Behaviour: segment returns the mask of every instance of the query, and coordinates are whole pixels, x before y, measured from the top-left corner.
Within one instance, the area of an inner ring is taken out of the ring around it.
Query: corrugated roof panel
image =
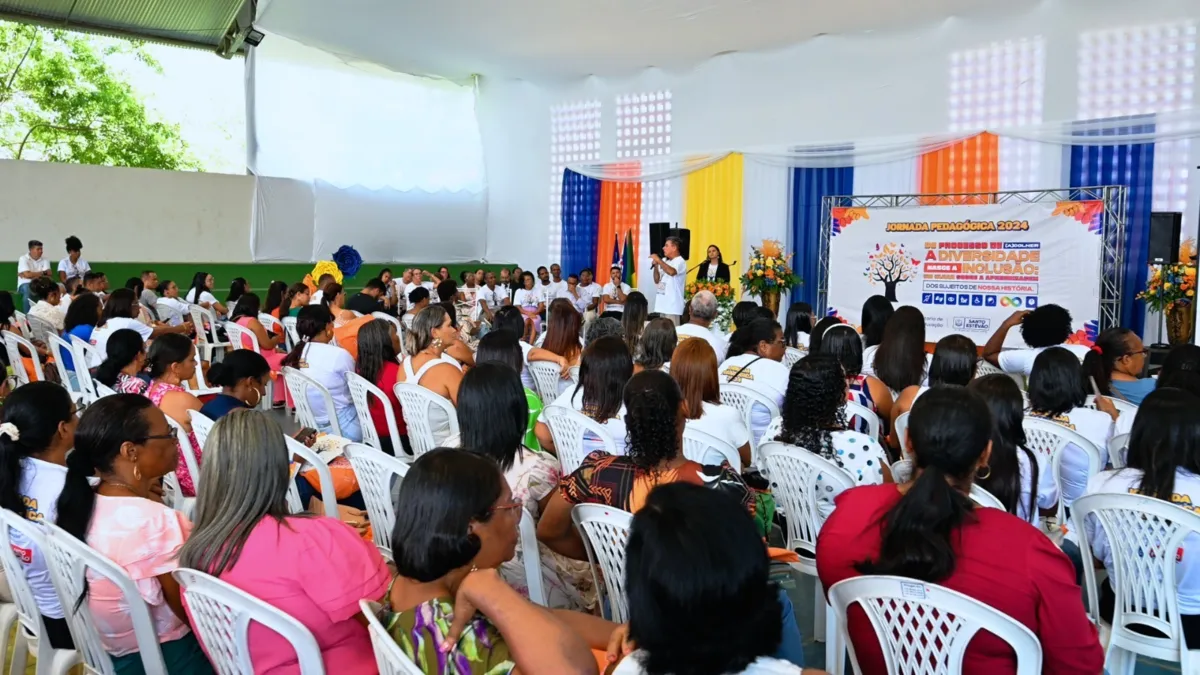
[[[17,16],[26,16],[51,25],[57,23],[69,28],[102,30],[107,28],[141,35],[215,46],[229,27],[245,0],[0,0],[0,11]]]

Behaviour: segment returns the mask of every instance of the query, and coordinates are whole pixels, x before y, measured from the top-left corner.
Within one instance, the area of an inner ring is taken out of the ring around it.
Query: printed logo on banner
[[[1031,310],[1038,308],[1038,298],[1035,296],[1027,296],[1025,299],[1026,308]]]
[[[984,318],[955,317],[954,322],[954,329],[965,332],[990,332],[990,319]]]
[[[922,296],[922,301],[921,299],[922,304],[932,304],[933,300],[933,293],[923,293]]]
[[[990,307],[996,307],[998,303],[998,298],[994,295],[989,295],[985,297],[985,306]]]
[[[949,306],[957,305],[957,296],[952,293],[948,293],[945,297],[946,305],[951,305]]]
[[[983,306],[984,302],[984,296],[981,294],[975,294],[971,296],[971,306],[978,307]]]
[[[945,305],[945,294],[941,293],[935,293],[933,297],[933,305]]]
[[[969,294],[961,293],[958,296],[958,304],[961,306],[966,306],[969,302],[970,297]]]
[[[885,298],[891,302],[898,302],[896,292],[898,284],[914,281],[919,270],[921,260],[913,258],[903,243],[890,242],[882,245],[876,242],[874,251],[868,253],[868,264],[864,270],[863,275],[872,286],[883,284]]]
[[[1018,297],[1002,296],[1000,299],[1000,307],[1006,307],[1021,308],[1023,303],[1022,299]]]

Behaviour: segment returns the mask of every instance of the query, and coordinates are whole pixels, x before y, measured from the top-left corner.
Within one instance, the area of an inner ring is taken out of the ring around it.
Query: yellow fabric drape
[[[684,226],[690,230],[690,256],[687,266],[693,267],[705,260],[707,247],[715,244],[721,251],[726,265],[742,259],[743,217],[743,191],[744,159],[740,153],[734,153],[716,164],[686,176],[684,190]],[[740,265],[731,268],[731,283],[737,298],[740,291],[738,277],[741,272]],[[696,280],[693,272],[687,276],[689,281]]]

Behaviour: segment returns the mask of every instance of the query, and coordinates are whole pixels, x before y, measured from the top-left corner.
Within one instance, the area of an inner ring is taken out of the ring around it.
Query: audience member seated
[[[165,414],[183,427],[187,434],[187,439],[179,439],[180,443],[190,441],[198,464],[201,460],[202,448],[192,431],[189,410],[201,410],[203,404],[195,395],[185,389],[181,384],[192,379],[196,373],[195,347],[189,339],[181,335],[169,334],[154,341],[149,351],[148,360],[151,383],[143,394]],[[185,497],[195,496],[193,480],[181,453],[176,474]],[[182,446],[176,445],[182,454]]]
[[[112,333],[108,340],[106,358],[95,370],[92,378],[119,393],[134,394],[144,394],[149,386],[149,377],[144,373],[147,360],[145,350],[145,344],[142,338],[136,331],[129,329],[121,329]]]
[[[248,291],[240,297],[230,316],[230,320],[254,334],[257,341],[260,353],[270,366],[272,373],[280,374],[285,354],[276,350],[285,345],[286,339],[284,335],[271,334],[258,319],[261,309],[260,299],[257,294]],[[273,389],[273,404],[282,405],[285,399],[285,388],[280,380],[280,385]],[[250,349],[253,345],[247,340],[243,340],[242,344],[233,346],[242,349]]]
[[[909,441],[915,460],[915,478],[911,483],[858,487],[836,497],[836,508],[821,529],[815,553],[821,585],[826,590],[841,580],[862,575],[894,575],[945,586],[990,606],[1030,628],[1042,645],[1043,672],[1062,675],[1102,673],[1104,656],[1095,627],[1088,621],[1070,560],[1044,534],[1021,519],[997,509],[976,506],[967,495],[977,473],[987,473],[991,456],[992,421],[987,405],[974,394],[957,387],[937,387],[919,398],[910,412]],[[971,675],[1012,674],[1015,670],[1015,656],[1008,645],[986,631],[978,632],[966,648],[965,662]],[[863,673],[887,672],[875,632],[860,606],[852,606],[848,613],[848,632]]]
[[[402,321],[406,330],[412,332],[414,319],[420,312],[430,305],[430,291],[423,286],[416,286],[408,295],[408,310],[402,317]]]
[[[77,237],[72,235],[67,237],[65,241],[65,247],[68,255],[57,264],[57,278],[59,282],[64,284],[71,278],[81,279],[91,269],[89,264],[82,256],[82,241]]]
[[[1140,494],[1174,504],[1193,512],[1196,504],[1200,502],[1200,398],[1180,390],[1161,387],[1144,398],[1132,427],[1125,468],[1104,471],[1091,479],[1085,494]],[[1200,549],[1200,535],[1189,534],[1176,556],[1177,603],[1187,649],[1200,647],[1200,572],[1195,560]],[[1109,577],[1100,584],[1099,613],[1103,620],[1111,622],[1116,598],[1110,580],[1117,574],[1107,535],[1092,516],[1084,524],[1096,560],[1103,562]],[[1162,637],[1161,633],[1149,628],[1146,633]],[[1144,583],[1135,578],[1124,583]]]
[[[753,516],[755,512],[756,497],[725,461],[719,466],[705,466],[685,458],[682,452],[682,436],[686,421],[680,389],[667,373],[648,371],[634,375],[624,389],[625,419],[629,436],[628,455],[615,457],[599,451],[588,454],[579,468],[563,478],[560,489],[554,492],[544,510],[538,526],[538,538],[557,553],[578,560],[587,560],[582,536],[572,523],[571,508],[578,504],[600,504],[634,513],[643,507],[650,492],[657,485],[679,481],[691,483],[729,493]]]
[[[326,410],[325,399],[318,391],[308,390],[308,402],[313,411],[319,431],[329,433],[333,430],[331,419],[337,420],[342,437],[357,442],[362,441],[362,433],[345,378],[345,373],[355,371],[355,359],[344,349],[331,343],[334,332],[333,318],[328,308],[323,304],[305,306],[299,313],[296,326],[300,341],[285,358],[280,365],[295,368],[318,382],[330,393],[334,407],[333,411]]]
[[[818,321],[814,326],[812,331],[809,336],[809,344],[808,351],[811,353],[817,353],[821,351],[821,346],[823,338],[830,328],[846,323],[836,316],[827,316]]]
[[[602,308],[604,312],[614,312],[618,314],[623,312],[625,302],[632,289],[629,285],[622,281],[622,267],[615,263],[610,270],[610,280],[601,287]]]
[[[159,284],[163,295],[156,301],[156,307],[160,308],[164,306],[171,308],[170,318],[166,321],[169,325],[176,326],[190,321],[190,310],[187,303],[179,299],[179,288],[175,281],[165,280]]]
[[[288,285],[282,281],[272,281],[268,287],[267,293],[261,309],[262,312],[277,319],[281,318],[280,314],[282,309],[284,296],[287,292]]]
[[[84,275],[82,284],[85,291],[93,293],[99,296],[103,302],[106,296],[109,285],[105,273],[96,271],[90,271]]]
[[[97,324],[102,320],[102,305],[99,297],[90,293],[84,293],[75,299],[71,304],[67,312],[64,323],[63,339],[70,343],[72,335],[91,345],[91,338]],[[55,358],[61,358],[65,367],[70,371],[74,370],[73,355],[64,351],[60,354],[56,354]],[[100,364],[97,362],[84,364],[92,369]]]
[[[885,325],[882,340],[877,346],[866,348],[863,353],[863,373],[877,377],[893,392],[897,394],[912,386],[927,385],[932,356],[925,351],[925,319],[920,309],[908,305],[898,308]]]
[[[863,305],[861,313],[862,335],[865,349],[878,346],[882,341],[885,327],[895,311],[894,304],[881,294],[868,297]]]
[[[458,322],[458,309],[453,302],[436,303],[445,310],[451,321],[451,325],[459,335],[459,339],[447,347],[443,354],[447,360],[451,360],[461,367],[472,367],[475,362],[472,342],[477,343],[474,325],[462,324]]]
[[[72,277],[65,282],[62,287],[58,309],[65,315],[69,308],[69,306],[81,285],[81,279],[77,277]]]
[[[514,292],[511,304],[519,309],[524,319],[526,327],[522,337],[526,341],[532,343],[541,331],[541,315],[547,308],[542,296],[542,292],[535,288],[533,275],[526,271],[521,278],[521,286]]]
[[[355,372],[382,390],[393,413],[399,439],[392,438],[383,404],[377,397],[369,396],[369,412],[383,451],[394,456],[397,441],[409,456],[413,453],[408,442],[406,425],[400,403],[394,392],[396,383],[401,381],[401,369],[397,360],[400,339],[393,323],[380,319],[373,319],[360,329],[357,341],[358,349]]]
[[[382,311],[384,307],[382,299],[387,291],[384,283],[378,279],[372,279],[367,281],[362,291],[352,296],[346,305],[347,309],[365,315],[369,315],[377,311]]]
[[[643,332],[649,316],[649,308],[647,298],[640,292],[635,290],[627,295],[621,318],[625,342],[630,354],[635,354],[639,346]]]
[[[728,346],[724,338],[718,333],[715,323],[718,312],[718,303],[714,293],[705,290],[697,292],[692,298],[689,304],[689,321],[676,329],[677,338],[681,343],[689,338],[701,338],[709,344],[715,353],[718,363],[724,360]]]
[[[863,350],[861,336],[848,324],[837,323],[825,330],[819,342],[819,348],[808,353],[819,353],[832,355],[840,365],[847,379],[847,400],[861,404],[877,414],[881,420],[889,420],[893,414],[893,395],[886,385],[877,378],[863,373]],[[854,427],[861,431],[866,431],[866,421],[860,421]]]
[[[786,635],[799,647],[799,630],[788,597],[770,581],[768,555],[754,523],[734,499],[688,483],[672,483],[655,488],[634,518],[626,550],[625,571],[630,621],[615,634],[609,648],[609,659],[622,658],[613,675],[653,675],[677,673],[740,673],[744,675],[815,675],[823,671],[807,670],[778,657]],[[799,649],[787,655],[800,662],[803,655]]]
[[[534,361],[551,361],[557,364],[564,375],[569,373],[572,363],[564,357],[549,351],[541,347],[536,347],[521,338],[525,331],[525,320],[517,308],[510,306],[505,306],[495,311],[492,331],[508,330],[518,337],[518,343],[523,355],[523,364],[520,372],[523,386],[534,391],[536,387],[527,365]],[[476,355],[477,362],[482,360]]]
[[[542,348],[564,359],[568,366],[578,365],[583,347],[581,313],[576,310],[568,300],[560,298],[551,302],[547,314],[547,327]],[[561,379],[559,383],[559,393],[565,391],[571,384],[570,380]]]
[[[31,304],[31,281],[41,277],[50,277],[50,261],[45,258],[43,254],[44,250],[43,243],[37,240],[29,240],[28,245],[28,253],[20,257],[17,264],[18,277],[17,288],[17,293],[22,299],[18,309],[25,312],[29,311]]]
[[[379,672],[359,606],[360,598],[380,599],[386,592],[390,575],[387,565],[372,543],[362,538],[353,528],[333,518],[289,514],[286,497],[290,481],[289,453],[280,426],[258,411],[241,410],[223,417],[211,430],[192,532],[179,554],[180,565],[211,574],[286,613],[303,624],[317,640],[326,672],[369,675]],[[287,640],[263,626],[250,625],[248,639],[255,672],[289,671],[299,668],[295,650]]]
[[[782,405],[788,384],[789,372],[782,362],[785,352],[781,327],[775,322],[760,318],[752,321],[735,331],[730,341],[726,359],[720,366],[722,384],[735,384],[749,388],[778,406]],[[771,415],[763,405],[756,403],[752,408],[750,432],[756,444],[771,421]]]
[[[513,557],[517,542],[522,501],[514,497],[495,460],[466,451],[438,448],[416,459],[405,477],[395,507],[397,516],[393,536],[393,551],[397,572],[379,619],[413,663],[428,664],[425,671],[464,674],[548,673],[578,675],[597,672],[597,662],[586,641],[568,620],[595,628],[600,640],[590,646],[603,649],[615,627],[609,622],[579,613],[546,610],[529,602],[503,580],[495,568]]]
[[[1116,397],[1138,406],[1144,397],[1155,389],[1157,383],[1155,379],[1141,377],[1145,369],[1149,352],[1137,334],[1126,328],[1110,328],[1100,333],[1084,358],[1082,368],[1085,380],[1089,379],[1086,388],[1091,391],[1091,382],[1095,382],[1100,394]]]
[[[1035,359],[1041,351],[1053,347],[1061,347],[1071,352],[1079,361],[1085,357],[1089,349],[1086,345],[1066,344],[1073,334],[1071,314],[1065,308],[1054,304],[1045,304],[1033,310],[1017,311],[1004,321],[984,346],[982,357],[1006,372],[1030,376]],[[1021,349],[1003,349],[1009,331],[1016,326],[1021,326],[1021,334],[1027,348]]]
[[[135,318],[141,323],[148,326],[153,326],[158,319],[147,306],[142,303],[141,299],[145,291],[145,287],[144,283],[140,277],[131,277],[126,282],[124,288],[132,291],[135,299]]]
[[[1040,453],[1029,449],[1022,424],[1025,404],[1020,389],[1009,375],[995,373],[971,381],[967,386],[969,391],[979,396],[988,406],[993,418],[992,450],[988,473],[976,478],[977,483],[1000,500],[1007,511],[1037,526],[1040,514],[1053,515],[1059,496],[1050,461]]]
[[[191,675],[212,675],[213,669],[189,627],[178,584],[170,573],[179,567],[179,554],[193,527],[182,513],[161,504],[161,478],[177,468],[178,455],[174,429],[168,425],[164,414],[143,397],[121,393],[98,400],[82,415],[75,436],[75,450],[68,456],[66,482],[57,503],[57,525],[121,567],[137,585],[143,600],[147,603],[168,673]],[[88,579],[87,605],[106,651],[112,656],[116,673],[142,673],[141,656],[138,652],[131,619],[122,593],[109,581],[96,577]],[[88,480],[98,476],[99,484],[93,487]]]
[[[520,374],[525,366],[521,347],[529,345],[520,341],[517,333],[509,328],[491,331],[481,339],[476,356],[477,364],[481,365],[490,361],[505,364]],[[536,426],[544,406],[536,392],[522,382],[528,413],[523,441],[525,446],[536,450],[540,448],[536,432]]]
[[[227,307],[220,303],[212,293],[215,282],[214,276],[203,271],[195,273],[190,287],[184,299],[188,304],[197,304],[212,311],[218,319],[227,315]]]
[[[236,311],[236,305],[245,294],[253,291],[250,285],[243,277],[236,277],[231,282],[230,290],[227,296],[225,306],[228,308],[230,315]]]
[[[1200,346],[1190,344],[1176,345],[1168,352],[1157,378],[1157,387],[1173,387],[1187,391],[1200,397]]]
[[[910,410],[914,401],[933,386],[967,386],[975,376],[978,357],[976,345],[971,339],[959,334],[953,334],[944,337],[936,343],[929,368],[928,385],[916,385],[908,387],[899,393],[891,410],[890,418],[893,428],[897,418]],[[894,427],[888,438],[893,448],[900,448],[900,439],[895,437]]]
[[[458,390],[462,379],[462,368],[445,356],[444,351],[458,340],[459,334],[452,324],[450,314],[440,305],[431,305],[422,310],[413,323],[414,352],[412,357],[404,361],[403,366],[406,383],[417,384],[448,400],[453,404],[457,403]],[[435,442],[441,443],[450,433],[449,419],[440,408],[431,408],[429,423]]]
[[[160,284],[157,273],[152,270],[144,270],[140,276],[140,280],[142,288],[138,296],[139,302],[148,310],[155,321],[159,321],[163,319],[157,314],[157,301],[158,297],[156,292]]]
[[[785,346],[803,351],[809,351],[809,341],[813,328],[813,311],[810,303],[798,302],[790,305],[786,315],[784,330]]]
[[[525,394],[515,371],[505,363],[484,362],[464,375],[457,408],[461,436],[448,439],[447,443],[493,459],[500,467],[515,499],[520,501],[536,522],[551,495],[558,487],[561,477],[560,462],[552,455],[526,447],[523,442],[528,416]],[[543,583],[547,607],[583,610],[591,610],[597,601],[590,566],[564,558],[540,545]],[[500,575],[522,595],[528,597],[528,586],[522,551],[518,548],[514,557],[500,566]]]
[[[563,392],[559,397],[549,404],[576,410],[602,426],[608,433],[618,453],[626,452],[626,410],[622,403],[622,392],[632,375],[633,365],[629,352],[617,338],[603,338],[593,343],[584,351],[581,359],[579,383]],[[555,443],[543,413],[536,428],[536,435],[541,446],[551,452],[555,452]],[[584,435],[583,450],[585,454],[604,449],[604,442],[588,433]]]
[[[287,317],[297,317],[302,308],[309,305],[311,300],[312,295],[307,285],[301,282],[297,282],[289,286],[281,302],[280,319]]]
[[[1028,417],[1047,419],[1074,431],[1095,445],[1099,451],[1101,469],[1108,463],[1107,442],[1114,432],[1114,423],[1118,418],[1118,412],[1109,400],[1103,397],[1096,397],[1096,409],[1086,408],[1087,395],[1080,372],[1080,364],[1076,355],[1062,348],[1053,347],[1040,352],[1034,361],[1028,389]],[[1084,451],[1071,444],[1062,450],[1063,456],[1061,464],[1062,497],[1068,505],[1083,494],[1088,482],[1088,463]]]
[[[254,408],[258,406],[265,394],[271,374],[271,369],[266,359],[258,353],[248,349],[238,349],[227,353],[222,360],[212,364],[207,373],[207,379],[210,384],[221,388],[221,392],[204,403],[199,412],[211,420],[218,420],[234,410]]]
[[[324,298],[327,288],[332,284],[337,283],[335,277],[331,274],[326,273],[320,275],[317,280],[316,285],[317,290],[311,293],[309,304],[320,304],[324,303],[328,305]]]
[[[703,432],[727,442],[738,451],[742,467],[750,467],[752,458],[749,432],[739,411],[735,408],[721,404],[716,355],[708,341],[697,339],[683,340],[674,351],[670,375],[677,382],[684,400],[686,427]]]
[[[759,314],[760,305],[754,302],[744,300],[735,304],[731,314],[733,324],[732,328],[735,333],[739,328],[747,327],[754,319],[762,318]]]
[[[186,324],[174,327],[163,324],[149,326],[137,320],[137,315],[141,307],[133,290],[124,288],[114,290],[105,303],[100,323],[92,333],[90,341],[102,357],[106,354],[108,340],[113,332],[123,329],[135,330],[145,342],[166,335],[178,335],[182,336],[191,330],[191,326]]]
[[[49,277],[43,276],[30,281],[29,288],[31,299],[35,300],[28,313],[29,318],[36,318],[44,322],[53,329],[56,333],[60,333],[64,327],[65,311],[60,307],[61,293],[59,286]]]
[[[643,333],[634,359],[635,367],[635,373],[648,370],[669,371],[671,358],[678,343],[675,325],[671,319],[657,318],[648,323]]]
[[[56,503],[63,488],[67,473],[67,454],[74,447],[77,419],[75,406],[65,388],[50,382],[35,382],[16,388],[4,401],[3,422],[0,426],[0,506],[33,522],[56,522]],[[25,573],[46,629],[46,637],[55,649],[75,649],[58,597],[52,584],[45,554],[15,530],[10,530],[12,549],[25,568]]]

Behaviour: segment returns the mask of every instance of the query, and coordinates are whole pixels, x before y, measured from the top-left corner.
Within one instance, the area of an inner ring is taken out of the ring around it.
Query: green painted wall
[[[104,272],[108,277],[111,288],[122,287],[130,277],[140,276],[142,270],[153,269],[161,279],[175,281],[183,290],[187,287],[196,271],[206,271],[215,277],[215,291],[218,298],[223,298],[231,280],[236,277],[244,277],[255,292],[262,294],[272,281],[281,280],[290,283],[301,281],[312,269],[313,263],[167,263],[145,262],[107,262],[89,261],[94,270]],[[398,277],[407,268],[416,266],[436,272],[438,266],[418,265],[411,263],[365,264],[353,279],[349,279],[346,284],[348,291],[357,292],[367,280],[376,277],[381,269],[388,266]],[[16,262],[0,262],[0,290],[15,291],[16,273]],[[467,264],[448,265],[453,279],[457,281],[462,270],[474,270],[481,268],[495,271],[504,266],[512,268],[513,264],[505,265],[471,263]]]

